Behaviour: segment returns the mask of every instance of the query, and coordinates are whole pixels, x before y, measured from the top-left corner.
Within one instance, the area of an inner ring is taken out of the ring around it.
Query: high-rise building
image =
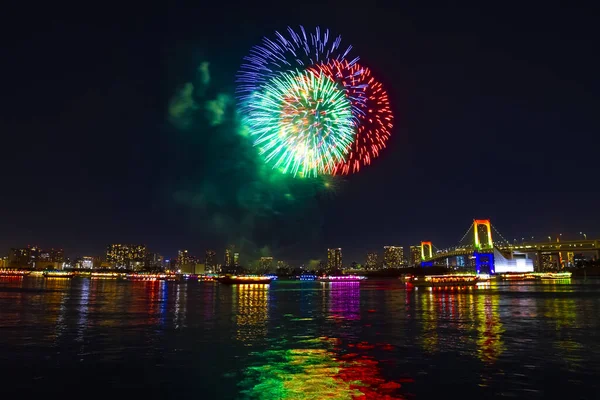
[[[39,261],[48,262],[56,262],[60,263],[64,262],[64,253],[62,249],[58,249],[42,250],[40,249],[38,252],[38,259]]]
[[[86,269],[93,269],[94,265],[94,257],[90,256],[83,256],[81,259],[80,266],[81,268]]]
[[[215,272],[216,268],[217,261],[216,256],[216,252],[213,250],[206,250],[205,255],[205,267],[207,271]]]
[[[146,249],[145,245],[117,244],[112,244],[107,247],[106,260],[118,268],[126,268],[133,269],[139,265],[144,263],[146,256]]]
[[[33,267],[38,258],[41,248],[34,246],[28,246],[25,248],[11,248],[9,252],[8,259],[8,264],[12,267],[30,268]]]
[[[233,265],[237,267],[238,266],[240,265],[239,256],[240,256],[238,252],[234,252],[233,263]]]
[[[421,247],[422,246],[419,245],[415,246],[410,246],[410,266],[414,267],[419,265],[421,261],[421,255],[422,257],[421,251]]]
[[[225,254],[224,265],[226,267],[231,267],[233,264],[233,250],[228,248],[228,249],[225,250]]]
[[[367,270],[373,270],[377,268],[378,258],[378,256],[376,252],[368,252],[366,257],[366,261],[365,265]]]
[[[163,269],[163,266],[164,260],[163,256],[157,253],[147,253],[145,266],[149,269],[158,270]]]
[[[273,266],[273,257],[261,257],[260,259],[259,266],[260,272],[263,273],[269,272],[272,270]]]
[[[189,264],[192,262],[192,258],[188,250],[184,249],[185,250],[178,250],[177,262],[178,266],[181,266]]]
[[[384,268],[398,268],[402,266],[403,262],[403,248],[398,246],[384,246]]]
[[[327,262],[327,268],[330,270],[342,269],[342,249],[340,248],[330,248],[328,249]]]

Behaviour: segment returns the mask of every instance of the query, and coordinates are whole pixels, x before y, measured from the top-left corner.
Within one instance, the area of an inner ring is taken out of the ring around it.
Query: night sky
[[[141,243],[170,258],[181,247],[199,255],[208,247],[222,254],[226,243],[235,243],[247,258],[266,253],[295,262],[325,257],[326,247],[343,247],[345,263],[364,260],[365,251],[391,244],[408,246],[428,239],[440,248],[458,243],[474,218],[488,218],[507,239],[586,232],[589,237],[600,237],[599,177],[600,87],[597,18],[592,9],[493,5],[471,8],[377,5],[374,1],[326,6],[301,2],[278,2],[262,6],[198,2],[198,8],[87,8],[10,10],[4,30],[2,101],[0,127],[2,133],[0,215],[0,251],[29,244],[64,248],[67,255],[102,255],[107,243]],[[258,179],[255,153],[236,131],[234,105],[229,104],[222,123],[214,127],[205,115],[196,116],[183,130],[169,119],[169,104],[186,83],[197,80],[197,67],[209,62],[211,81],[204,94],[206,100],[234,97],[235,75],[244,56],[261,38],[300,24],[310,29],[320,25],[339,35],[386,86],[396,118],[389,145],[378,160],[358,174],[334,181],[335,190],[320,191],[317,184],[286,182],[284,186],[270,187],[264,174]],[[287,204],[277,196],[290,192]]]

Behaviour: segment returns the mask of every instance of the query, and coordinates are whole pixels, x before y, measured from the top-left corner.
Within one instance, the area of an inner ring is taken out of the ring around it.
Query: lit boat
[[[536,276],[532,273],[504,273],[502,274],[498,274],[497,277],[498,279],[508,281],[515,281],[530,280],[534,280]]]
[[[46,270],[48,271],[43,271],[43,276],[46,278],[65,278],[69,279],[73,277],[74,276],[74,272],[69,271],[53,270]]]
[[[7,276],[16,277],[20,277],[25,276],[30,274],[30,271],[22,270],[21,270],[2,269],[1,271],[0,269],[0,277]]]
[[[216,280],[221,283],[226,284],[267,284],[271,283],[272,279],[267,276],[245,276],[227,275],[217,278]]]
[[[117,279],[123,276],[125,274],[121,274],[116,272],[92,272],[90,276],[92,280],[93,279]]]
[[[546,273],[542,273],[536,276],[540,279],[543,280],[559,280],[570,279],[572,274],[571,272],[550,272]]]
[[[438,275],[416,276],[407,281],[407,284],[419,287],[421,286],[430,287],[459,286],[467,286],[476,285],[479,281],[479,276],[467,274],[453,274],[449,275]]]
[[[137,281],[148,281],[169,280],[176,280],[178,276],[174,274],[160,273],[129,273],[131,274],[126,274],[125,278],[128,280]]]
[[[363,280],[367,279],[366,278],[365,276],[351,275],[340,275],[338,276],[324,276],[318,277],[318,280],[322,282],[357,282]]]

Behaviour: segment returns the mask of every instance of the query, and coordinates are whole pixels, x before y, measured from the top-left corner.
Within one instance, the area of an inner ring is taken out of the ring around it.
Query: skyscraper
[[[419,265],[421,261],[421,248],[420,244],[415,246],[410,246],[410,266],[414,267]]]
[[[225,250],[225,254],[224,265],[226,267],[231,267],[233,264],[233,250],[230,248],[229,248]]]
[[[188,251],[188,250],[183,249],[185,250],[178,250],[178,254],[177,261],[178,266],[181,266],[189,264],[192,262],[192,258]]]
[[[273,257],[262,257],[260,258],[259,267],[259,272],[264,273],[269,272],[272,270],[273,266]]]
[[[134,266],[144,262],[146,255],[146,249],[145,245],[117,244],[112,244],[107,247],[106,257],[106,261],[118,268],[133,268]]]
[[[237,267],[237,266],[241,265],[238,263],[240,263],[239,258],[240,254],[238,252],[234,252],[233,261],[233,265]]]
[[[365,265],[367,270],[373,270],[377,268],[378,256],[376,252],[368,252],[367,254],[366,261]]]
[[[328,250],[327,263],[327,267],[329,270],[342,269],[342,249],[340,248],[329,248]]]
[[[384,268],[398,268],[402,266],[403,262],[403,248],[398,246],[384,246]]]
[[[216,268],[217,261],[216,258],[216,252],[213,250],[206,250],[205,255],[205,267],[207,271],[215,272]]]

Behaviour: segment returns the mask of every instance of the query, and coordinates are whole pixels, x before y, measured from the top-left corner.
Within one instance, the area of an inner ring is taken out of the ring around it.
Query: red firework
[[[355,63],[351,65],[346,61],[333,60],[328,63],[319,65],[313,68],[320,70],[342,84],[346,90],[346,96],[351,100],[356,120],[356,130],[355,139],[350,148],[346,159],[333,167],[331,174],[336,175],[341,174],[345,175],[358,172],[362,166],[370,165],[371,161],[386,147],[386,143],[390,136],[390,131],[393,126],[393,115],[390,109],[388,95],[381,83],[372,76],[370,70]]]

